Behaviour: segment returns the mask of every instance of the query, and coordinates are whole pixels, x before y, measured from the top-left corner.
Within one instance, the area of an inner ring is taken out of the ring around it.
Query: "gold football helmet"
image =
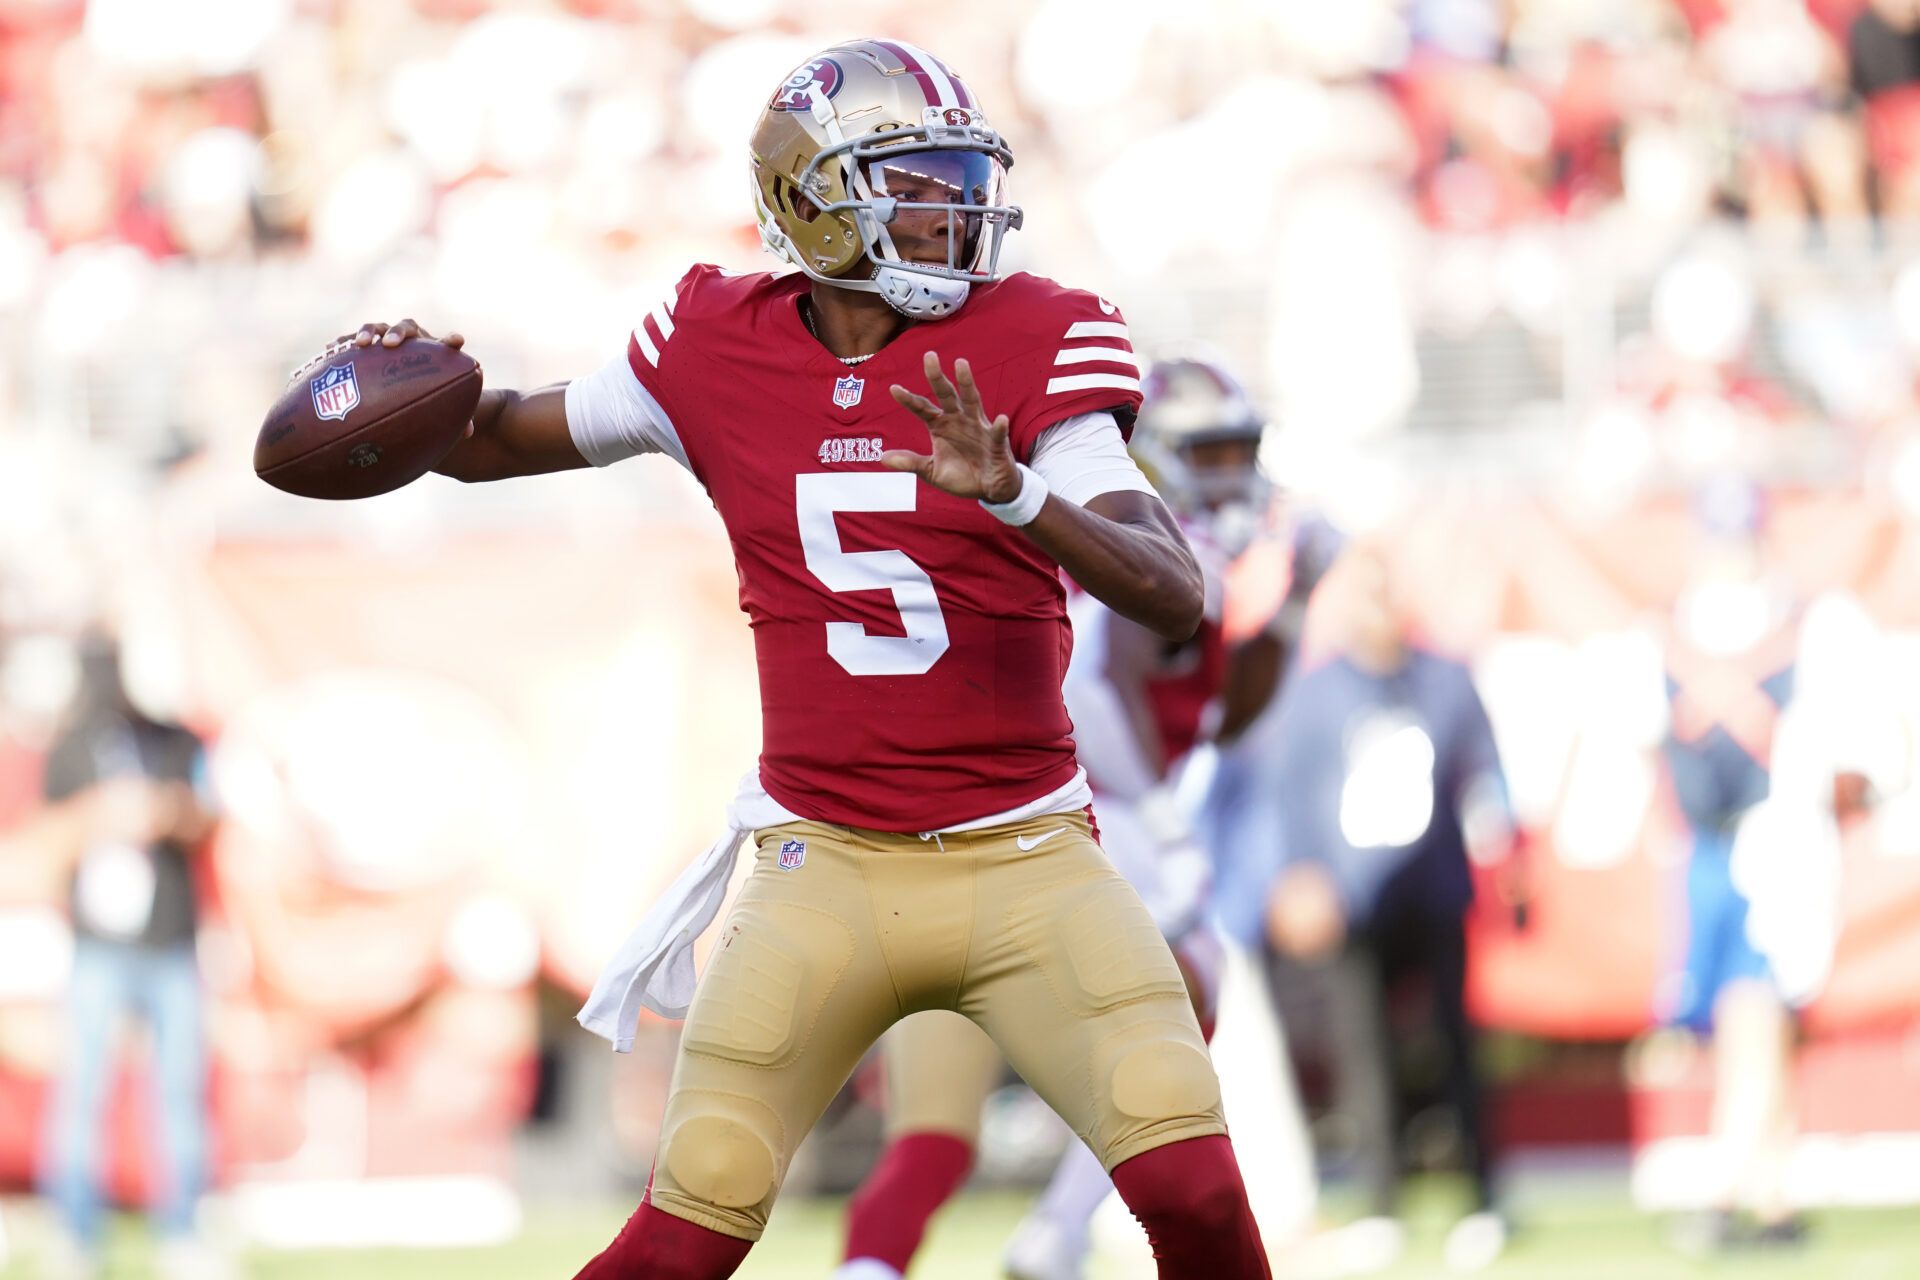
[[[938,319],[954,313],[975,283],[994,279],[1004,234],[1021,223],[1021,209],[1004,202],[1005,175],[1013,156],[958,75],[923,50],[896,40],[863,39],[832,46],[794,71],[772,95],[751,137],[751,170],[758,224],[765,248],[820,282],[879,294],[898,311],[912,319]]]

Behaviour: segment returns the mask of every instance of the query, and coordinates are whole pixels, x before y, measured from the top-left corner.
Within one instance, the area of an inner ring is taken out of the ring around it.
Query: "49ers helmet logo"
[[[844,78],[841,68],[833,59],[821,58],[805,64],[798,68],[776,92],[769,105],[774,111],[811,111],[813,101],[812,92],[816,87],[823,97],[831,99],[841,86]]]

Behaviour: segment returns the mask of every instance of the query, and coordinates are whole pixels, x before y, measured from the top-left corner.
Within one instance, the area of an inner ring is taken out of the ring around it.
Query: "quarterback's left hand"
[[[1010,421],[1005,414],[988,421],[966,359],[956,360],[952,381],[946,376],[937,353],[927,352],[924,366],[933,401],[896,384],[889,389],[896,401],[926,422],[932,439],[932,454],[925,455],[906,450],[888,450],[881,461],[891,468],[912,472],[928,483],[955,496],[997,503],[1009,502],[1021,492],[1021,479],[1008,440]]]

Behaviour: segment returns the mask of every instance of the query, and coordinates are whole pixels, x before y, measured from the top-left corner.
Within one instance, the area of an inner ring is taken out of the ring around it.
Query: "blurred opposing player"
[[[1002,236],[1021,219],[1002,189],[1011,154],[959,77],[928,53],[897,42],[864,39],[830,47],[778,86],[751,139],[753,188],[764,244],[799,273],[738,275],[696,265],[632,332],[625,353],[594,375],[531,393],[486,392],[470,435],[438,469],[463,480],[489,480],[664,453],[702,482],[728,529],[759,663],[764,752],[733,810],[734,827],[757,832],[757,861],[691,1001],[648,1196],[583,1278],[729,1276],[761,1233],[792,1154],[868,1047],[897,1019],[932,1008],[971,1018],[1095,1150],[1153,1241],[1165,1276],[1263,1277],[1269,1273],[1221,1117],[1217,1084],[1180,970],[1140,900],[1095,845],[1060,688],[1070,644],[1060,572],[1167,643],[1185,642],[1200,624],[1203,582],[1183,535],[1123,447],[1141,397],[1126,324],[1111,302],[1028,275],[995,277]],[[602,977],[580,1020],[624,1047],[641,1006],[681,1013],[691,944],[716,909],[734,844],[723,840],[677,882]],[[370,326],[354,340],[400,343],[419,328]]]
[[[1272,690],[1271,682],[1227,680],[1229,657],[1223,626],[1226,565],[1257,531],[1271,493],[1256,460],[1265,423],[1235,379],[1215,361],[1196,357],[1157,362],[1147,376],[1131,446],[1179,517],[1203,570],[1206,610],[1196,633],[1175,641],[1125,617],[1091,593],[1075,593],[1069,606],[1076,643],[1063,686],[1079,756],[1092,784],[1101,845],[1143,899],[1178,960],[1199,1021],[1210,1037],[1221,964],[1221,943],[1204,921],[1208,862],[1173,791],[1179,768],[1192,747],[1226,723],[1243,727]],[[897,1280],[906,1270],[933,1213],[958,1190],[973,1162],[982,1105],[999,1078],[1003,1058],[993,1041],[969,1020],[948,1011],[929,1011],[902,1022],[885,1040],[889,1145],[851,1204],[841,1280]],[[1064,1280],[1081,1275],[1092,1213],[1114,1188],[1098,1156],[1082,1141],[1066,1151],[1044,1196],[1008,1247],[1007,1272],[1024,1280]],[[1240,696],[1231,704],[1221,699],[1229,686]]]

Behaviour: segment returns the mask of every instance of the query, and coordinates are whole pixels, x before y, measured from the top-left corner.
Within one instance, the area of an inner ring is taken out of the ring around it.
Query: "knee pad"
[[[1218,1080],[1207,1054],[1180,1039],[1153,1040],[1130,1048],[1116,1062],[1111,1073],[1111,1097],[1115,1109],[1133,1120],[1151,1122],[1206,1118],[1217,1114],[1220,1102]]]
[[[658,1162],[673,1190],[702,1203],[724,1210],[749,1210],[771,1200],[784,1171],[784,1162],[776,1153],[780,1144],[770,1136],[779,1132],[778,1120],[754,1101],[719,1093],[678,1101],[695,1103],[695,1111],[672,1124],[663,1139]]]
[[[775,1187],[775,1158],[770,1148],[760,1137],[738,1122],[722,1116],[698,1116],[678,1126],[664,1149],[663,1160],[675,1183],[688,1195],[717,1207],[737,1209],[755,1205],[768,1197]]]

